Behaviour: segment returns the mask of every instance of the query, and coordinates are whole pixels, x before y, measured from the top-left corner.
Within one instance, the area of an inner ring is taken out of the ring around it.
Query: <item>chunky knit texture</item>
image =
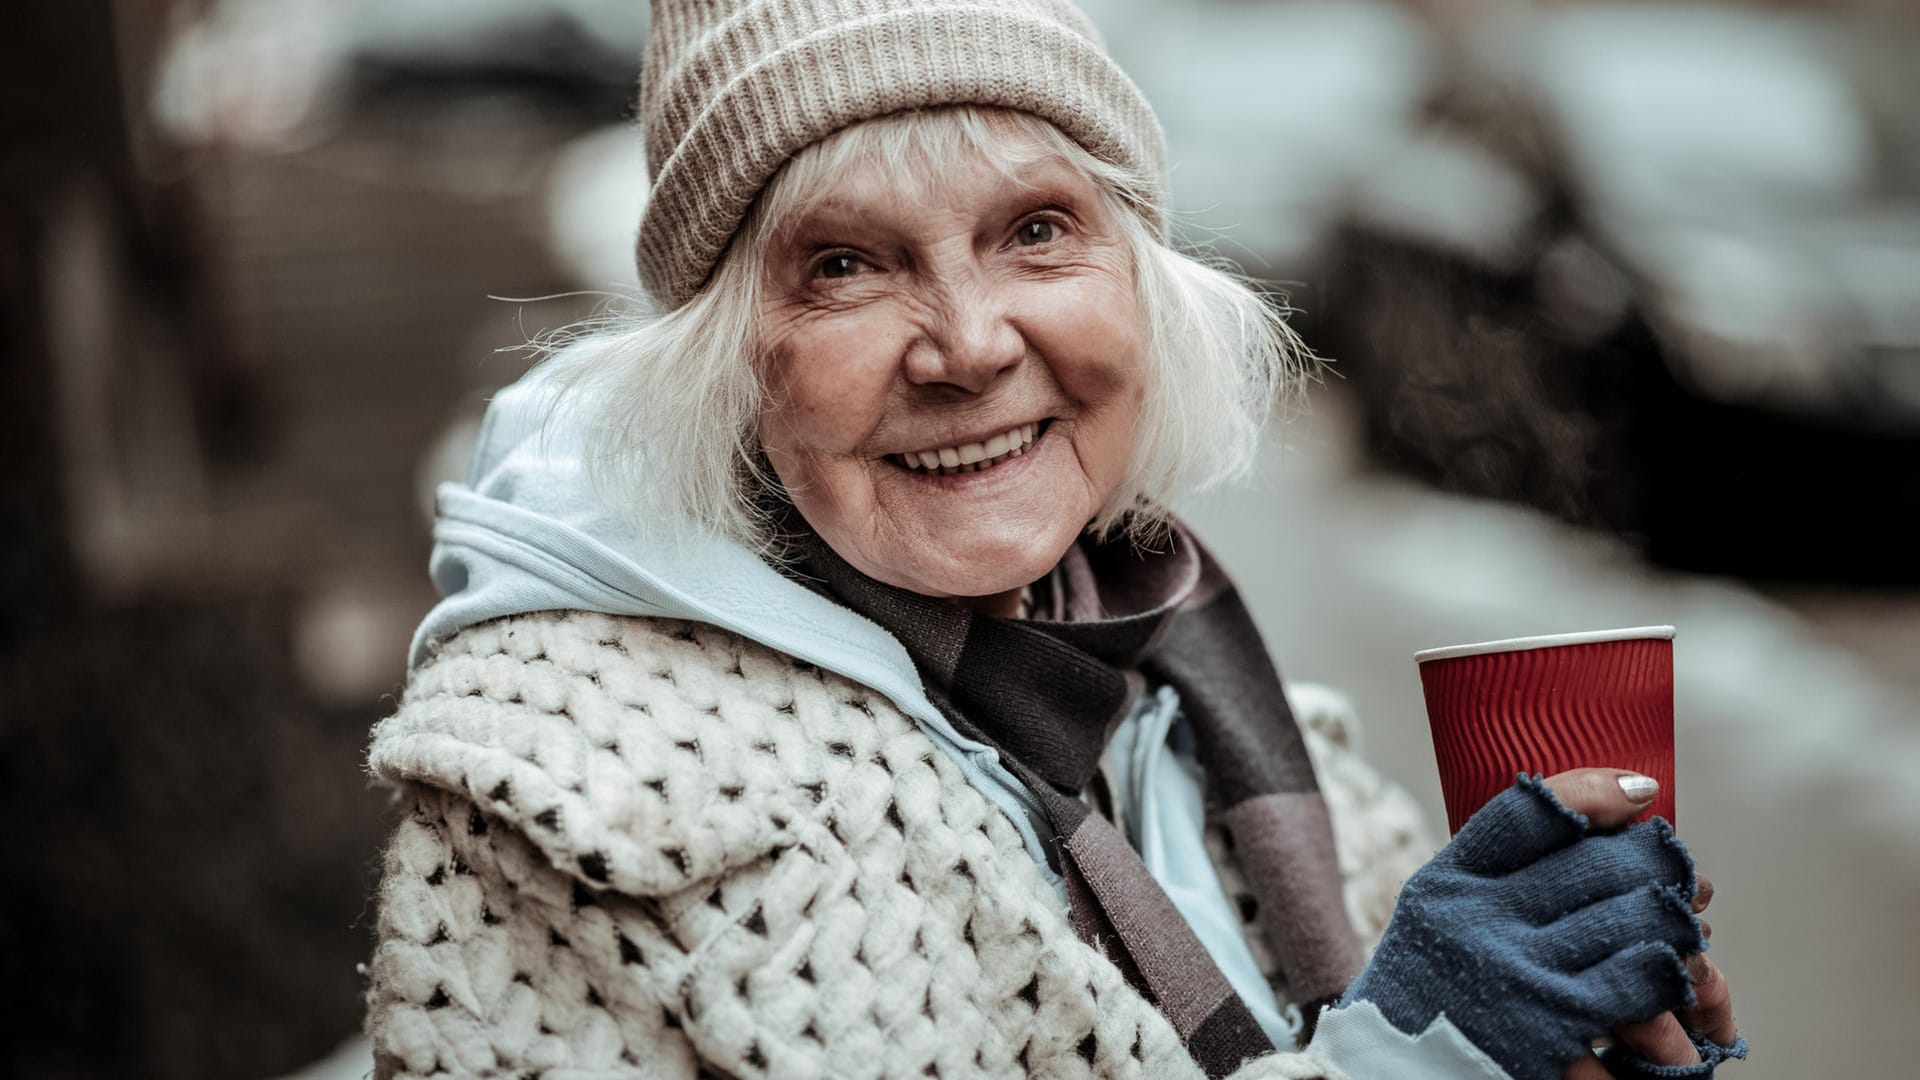
[[[552,612],[489,623],[456,636],[415,673],[400,711],[375,729],[371,768],[400,789],[407,810],[387,853],[367,1020],[382,1076],[694,1077],[705,1072],[744,1077],[1200,1077],[1200,1072],[1164,1018],[1099,950],[1082,943],[1012,827],[906,717],[865,688],[706,625]],[[1311,695],[1301,721],[1324,777],[1357,926],[1376,926],[1400,878],[1427,854],[1413,805],[1356,759],[1336,698]],[[1338,1071],[1303,1054],[1279,1053],[1248,1063],[1236,1077],[1329,1077]]]
[[[1656,818],[1609,835],[1588,834],[1586,818],[1564,807],[1537,777],[1523,777],[1472,817],[1447,847],[1408,881],[1373,960],[1342,1001],[1371,1001],[1400,1031],[1418,1035],[1441,1013],[1517,1080],[1558,1080],[1566,1066],[1586,1054],[1590,1042],[1626,1022],[1641,1020],[1694,1002],[1683,956],[1704,950],[1702,928],[1689,907],[1696,885],[1692,861],[1664,820]]]
[[[1159,124],[1139,90],[1107,56],[1092,23],[1065,0],[655,0],[638,104],[653,186],[637,242],[640,277],[650,293],[670,308],[685,303],[705,281],[757,195],[788,158],[808,145],[859,121],[917,107],[974,103],[1025,111],[1048,120],[1097,157],[1122,166],[1164,189],[1165,147]]]

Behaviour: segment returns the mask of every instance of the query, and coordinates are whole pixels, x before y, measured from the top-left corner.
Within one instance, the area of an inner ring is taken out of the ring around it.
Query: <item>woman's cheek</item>
[[[814,331],[789,335],[770,361],[767,382],[776,436],[787,445],[806,444],[817,450],[829,449],[836,441],[830,429],[835,417],[843,417],[856,388],[852,368],[853,357],[836,342],[842,335]]]
[[[1061,308],[1061,315],[1050,321],[1049,343],[1038,343],[1043,353],[1054,355],[1056,375],[1070,395],[1091,406],[1136,410],[1144,393],[1146,337],[1130,291],[1115,295],[1112,289],[1088,289]]]

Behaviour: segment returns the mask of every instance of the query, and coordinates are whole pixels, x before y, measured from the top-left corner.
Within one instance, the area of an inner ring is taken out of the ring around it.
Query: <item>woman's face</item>
[[[933,183],[905,181],[874,164],[852,170],[770,242],[762,343],[769,402],[760,419],[760,436],[769,460],[800,513],[840,556],[869,577],[918,593],[1007,614],[1022,586],[1046,574],[1108,499],[1125,473],[1142,404],[1145,339],[1126,242],[1093,181],[1056,158],[1014,168],[1015,180],[983,159],[957,160]]]

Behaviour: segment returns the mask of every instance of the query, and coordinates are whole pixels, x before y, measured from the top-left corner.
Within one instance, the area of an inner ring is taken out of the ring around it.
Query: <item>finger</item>
[[[1587,836],[1576,844],[1544,856],[1529,869],[1540,881],[1552,883],[1553,902],[1559,905],[1555,914],[1654,884],[1672,886],[1683,898],[1691,895],[1691,873],[1687,857],[1664,823],[1644,822],[1605,836]],[[1682,899],[1682,910],[1690,910],[1690,904]]]
[[[1587,834],[1587,817],[1570,809],[1540,780],[1523,774],[1514,784],[1494,797],[1465,823],[1442,854],[1448,860],[1474,874],[1504,874],[1530,864],[1548,854],[1573,845]]]
[[[1704,919],[1698,920],[1702,938],[1705,941],[1710,941],[1712,936],[1712,928],[1710,923]]]
[[[1590,830],[1606,830],[1625,825],[1647,809],[1658,795],[1658,784],[1652,778],[1627,770],[1607,768],[1583,768],[1560,773],[1546,779],[1545,785],[1568,808],[1588,817]]]
[[[1572,977],[1588,994],[1593,1018],[1609,1026],[1649,1019],[1694,1003],[1690,977],[1679,953],[1665,942],[1649,941],[1630,946]]]
[[[1705,911],[1713,899],[1715,890],[1712,882],[1704,876],[1696,874],[1696,890],[1692,903],[1692,909],[1695,914],[1699,914]]]
[[[1679,956],[1697,952],[1703,947],[1696,920],[1677,891],[1663,886],[1651,884],[1587,905],[1531,932],[1534,938],[1529,950],[1536,962],[1551,971],[1580,972],[1638,943],[1654,941],[1671,945]]]
[[[1610,1080],[1610,1075],[1604,1066],[1593,1052],[1589,1051],[1586,1055],[1569,1066],[1563,1075],[1563,1080]]]
[[[1688,957],[1687,966],[1694,985],[1695,1005],[1678,1010],[1678,1018],[1687,1029],[1704,1036],[1717,1045],[1731,1047],[1737,1036],[1729,984],[1717,967],[1705,954]]]
[[[1664,1013],[1649,1020],[1623,1025],[1614,1030],[1615,1037],[1625,1049],[1643,1059],[1656,1065],[1679,1066],[1700,1064],[1701,1058],[1678,1018],[1672,1013]]]

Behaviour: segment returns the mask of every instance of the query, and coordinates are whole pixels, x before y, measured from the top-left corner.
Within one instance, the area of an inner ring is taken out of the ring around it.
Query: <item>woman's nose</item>
[[[988,290],[972,289],[951,293],[938,305],[925,330],[909,349],[905,361],[907,379],[921,385],[950,385],[974,393],[984,392],[1004,375],[1018,367],[1026,354],[1026,343],[1003,303]]]

